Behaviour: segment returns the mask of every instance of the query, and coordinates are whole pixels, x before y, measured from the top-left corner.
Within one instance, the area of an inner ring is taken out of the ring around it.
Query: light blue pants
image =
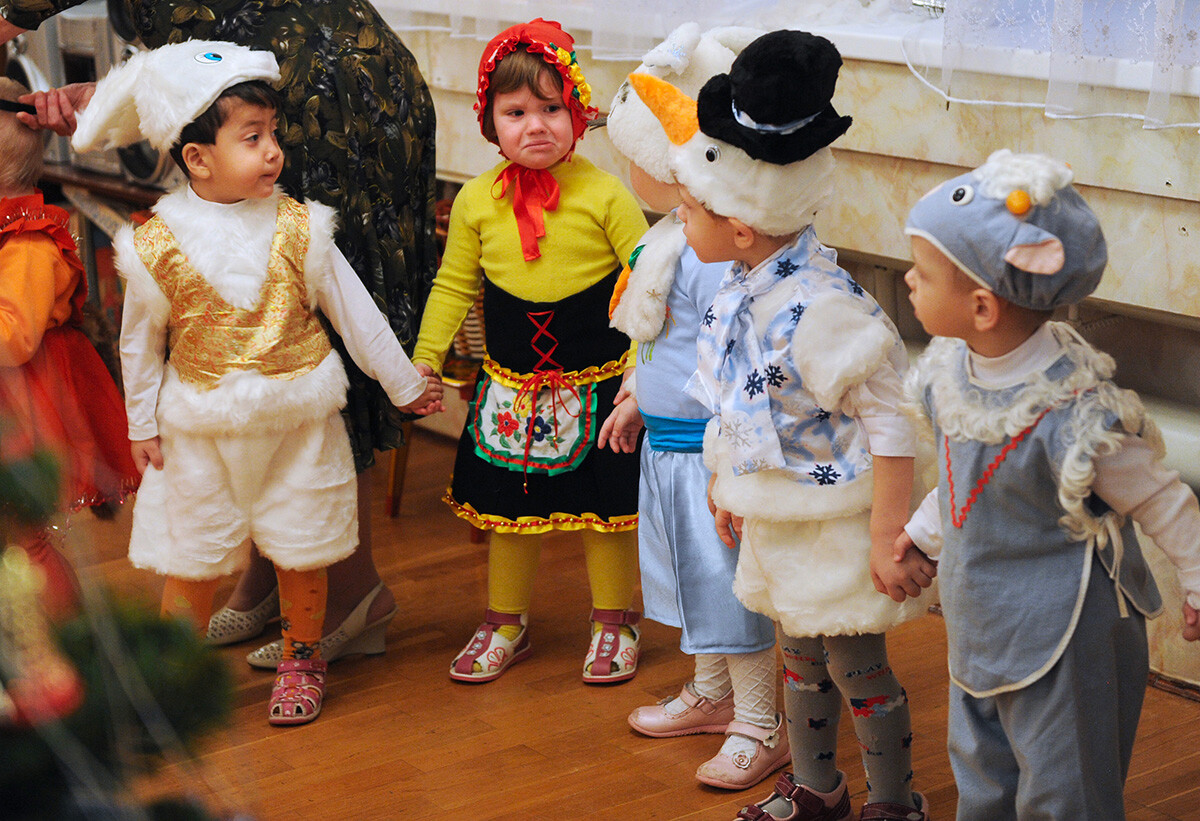
[[[719,539],[706,500],[708,473],[700,453],[657,451],[644,442],[641,455],[638,540],[645,617],[682,629],[681,650],[688,654],[742,654],[762,651],[775,645],[775,628],[770,618],[747,610],[731,591],[739,552],[727,548]]]

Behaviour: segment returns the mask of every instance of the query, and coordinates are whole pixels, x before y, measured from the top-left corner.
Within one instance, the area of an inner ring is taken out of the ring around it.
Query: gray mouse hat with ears
[[[924,196],[910,211],[904,233],[928,240],[975,281],[1011,303],[1034,310],[1049,310],[1081,301],[1097,289],[1107,262],[1106,243],[1098,218],[1071,184],[1073,173],[1067,164],[1040,154],[1016,154],[1006,149],[994,152],[983,166],[943,183]]]

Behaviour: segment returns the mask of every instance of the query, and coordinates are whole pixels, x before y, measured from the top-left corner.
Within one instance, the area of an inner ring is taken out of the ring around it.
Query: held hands
[[[635,398],[623,384],[614,399],[615,410],[607,417],[598,434],[597,447],[603,449],[607,443],[612,451],[620,453],[631,453],[635,451],[638,435],[643,426],[643,421]]]
[[[1183,606],[1183,619],[1182,634],[1184,639],[1188,641],[1195,641],[1200,640],[1200,611],[1190,606],[1185,599]]]
[[[19,97],[17,101],[35,106],[37,114],[20,113],[16,115],[19,120],[30,128],[39,129],[48,129],[60,135],[69,136],[76,130],[78,113],[87,106],[95,90],[95,82],[71,84],[44,92],[38,91]]]
[[[156,436],[150,439],[131,442],[131,454],[139,473],[144,474],[148,466],[152,465],[155,468],[161,470],[164,464],[160,446],[160,438]]]
[[[421,416],[426,416],[446,410],[442,401],[444,394],[444,383],[431,367],[425,364],[414,364],[417,371],[426,378],[426,387],[421,396],[407,405],[399,406],[399,410]]]
[[[873,534],[870,562],[872,580],[877,591],[890,597],[897,602],[903,602],[906,598],[919,596],[923,589],[930,587],[937,574],[937,564],[931,560],[917,547],[907,532],[901,529],[899,535],[890,541],[885,537],[878,537]]]
[[[733,549],[737,548],[742,536],[743,524],[743,517],[717,506],[713,498],[712,492],[715,481],[715,476],[710,476],[707,494],[707,502],[710,512],[714,515],[716,531],[719,538],[728,548]]]

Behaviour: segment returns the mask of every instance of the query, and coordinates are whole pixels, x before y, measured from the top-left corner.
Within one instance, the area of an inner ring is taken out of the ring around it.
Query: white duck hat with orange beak
[[[758,37],[735,59],[729,72],[711,77],[694,101],[666,81],[648,74],[631,74],[629,83],[662,124],[671,143],[670,164],[676,179],[701,203],[718,215],[736,218],[760,233],[777,236],[793,234],[807,226],[832,195],[834,161],[828,145],[847,130],[852,119],[838,115],[831,102],[841,59],[833,43],[807,32],[780,30]]]

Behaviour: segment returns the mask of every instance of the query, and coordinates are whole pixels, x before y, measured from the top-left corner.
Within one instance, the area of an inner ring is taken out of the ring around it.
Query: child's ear
[[[728,220],[734,231],[733,236],[734,243],[737,248],[744,250],[752,247],[756,239],[757,235],[754,230],[736,218],[728,217]]]
[[[999,322],[1002,309],[1000,299],[992,292],[985,288],[975,288],[971,294],[972,316],[976,331],[983,332],[994,330]]]
[[[186,143],[181,152],[181,156],[187,168],[189,178],[198,179],[208,179],[212,173],[208,163],[208,153],[199,143]]]

